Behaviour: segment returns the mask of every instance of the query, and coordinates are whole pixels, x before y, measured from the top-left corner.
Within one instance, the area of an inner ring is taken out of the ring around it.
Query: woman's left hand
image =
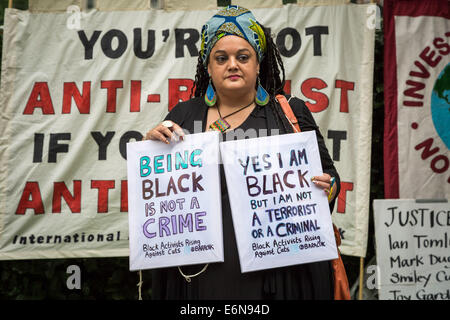
[[[326,194],[328,198],[328,202],[330,202],[335,198],[337,189],[336,186],[335,178],[326,173],[322,174],[324,175],[319,176],[315,176],[311,178],[312,182],[316,185],[322,188]],[[330,188],[331,190],[331,195],[330,192]]]

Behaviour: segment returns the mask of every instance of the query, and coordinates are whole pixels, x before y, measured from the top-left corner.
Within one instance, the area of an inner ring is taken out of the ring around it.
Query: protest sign
[[[379,275],[378,280],[379,298],[383,300],[450,300],[450,207],[449,203],[419,203],[414,200],[374,200],[374,210],[376,245],[376,255]]]
[[[249,140],[228,141],[220,144],[232,212],[232,215],[242,272],[252,271],[337,258],[337,250],[326,193],[310,181],[311,177],[322,174],[321,162],[315,132],[311,131],[280,136],[261,137]]]
[[[213,262],[223,262],[223,249],[219,166],[219,135],[215,132],[186,135],[183,141],[171,143],[167,145],[159,141],[132,142],[127,144],[127,152],[130,257],[130,270],[135,270]]]

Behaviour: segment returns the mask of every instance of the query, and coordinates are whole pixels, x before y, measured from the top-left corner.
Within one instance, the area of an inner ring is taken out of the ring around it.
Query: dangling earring
[[[269,95],[267,91],[261,86],[259,76],[258,77],[258,85],[256,94],[255,99],[256,104],[261,105],[259,106],[264,106],[268,103],[269,99]]]
[[[212,85],[211,79],[210,78],[209,83],[204,98],[205,99],[205,103],[210,107],[214,106],[216,102],[217,98],[216,93]]]

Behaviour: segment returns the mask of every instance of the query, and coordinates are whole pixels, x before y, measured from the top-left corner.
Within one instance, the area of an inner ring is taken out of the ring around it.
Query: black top
[[[152,299],[197,299],[201,300],[218,299],[333,299],[333,279],[330,261],[312,263],[245,273],[241,273],[237,248],[223,166],[221,164],[220,173],[221,183],[224,256],[224,263],[210,263],[206,271],[195,277],[188,283],[176,267],[152,270]],[[205,130],[208,106],[204,102],[203,96],[180,103],[166,116],[166,120],[172,120],[190,133],[198,133]],[[302,131],[316,130],[323,171],[336,178],[336,186],[340,187],[340,180],[318,128],[309,110],[303,101],[297,98],[292,98],[289,102],[299,122]],[[245,130],[253,128],[252,132],[259,135],[258,129],[268,129],[266,135],[271,135],[271,129],[279,129],[280,134],[286,133],[280,125],[280,121],[274,114],[271,107],[268,105],[264,107],[257,106],[239,128]],[[183,274],[190,275],[198,273],[205,265],[181,266]],[[236,139],[236,134],[225,132],[222,140]],[[330,205],[330,211],[334,205],[334,200]]]

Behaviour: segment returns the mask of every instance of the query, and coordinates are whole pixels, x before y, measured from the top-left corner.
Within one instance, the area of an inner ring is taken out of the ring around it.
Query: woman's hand
[[[328,202],[330,202],[335,198],[337,189],[335,178],[326,173],[322,174],[324,175],[319,176],[315,176],[311,178],[312,182],[316,185],[322,188],[326,194],[328,198]]]
[[[185,136],[183,129],[177,124],[170,120],[166,120],[159,124],[151,130],[147,132],[143,140],[158,140],[168,144],[173,140],[178,141],[179,139],[183,140],[184,134]]]

